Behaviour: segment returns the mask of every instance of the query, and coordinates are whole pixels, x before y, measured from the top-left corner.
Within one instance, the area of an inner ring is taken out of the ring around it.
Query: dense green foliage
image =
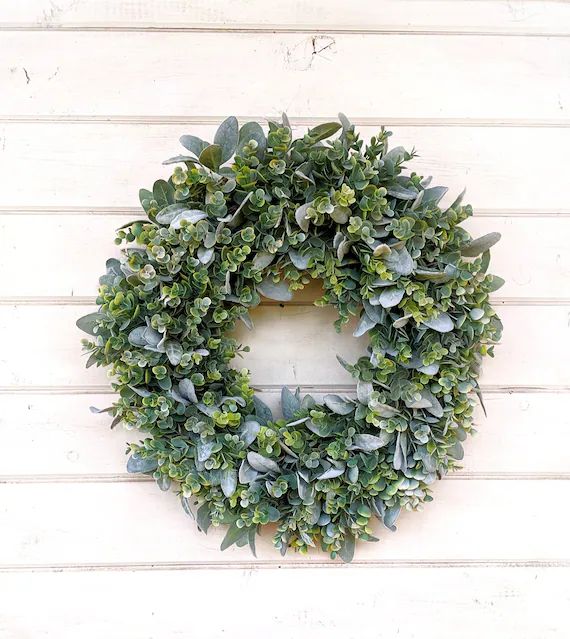
[[[399,147],[388,150],[389,132],[383,130],[365,146],[348,120],[341,114],[340,123],[323,123],[294,140],[289,122],[270,123],[267,136],[259,124],[229,118],[220,126],[212,145],[188,134],[180,141],[191,154],[166,161],[177,164],[170,179],[139,193],[147,217],[119,228],[116,243],[125,245],[122,260],[110,259],[100,280],[99,311],[77,321],[93,337],[85,343],[90,365],[110,366],[118,399],[108,410],[117,422],[145,433],[146,439],[130,446],[129,472],[151,473],[164,491],[175,481],[185,510],[205,533],[210,525],[229,524],[222,546],[255,544],[255,535],[265,523],[277,522],[274,543],[284,554],[288,546],[304,552],[312,545],[350,562],[356,539],[374,541],[372,519],[375,515],[391,530],[401,509],[415,510],[430,499],[430,484],[456,466],[463,455],[462,442],[470,431],[481,359],[501,336],[501,324],[487,298],[503,281],[487,273],[489,249],[500,237],[495,232],[474,241],[460,225],[473,211],[458,199],[446,209],[437,205],[448,190],[402,168],[414,155]],[[229,333],[239,319],[251,326],[248,309],[259,305],[261,296],[285,301],[314,278],[323,281],[323,295],[315,304],[336,307],[338,330],[354,316],[360,317],[354,335],[369,336],[368,353],[353,364],[339,360],[357,382],[357,397],[326,395],[321,403],[284,388],[282,396],[282,418],[276,418],[250,387],[248,370],[232,367],[241,347]]]

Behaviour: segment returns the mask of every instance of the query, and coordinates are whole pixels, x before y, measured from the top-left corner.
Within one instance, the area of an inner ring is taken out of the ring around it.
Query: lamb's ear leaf
[[[276,283],[267,278],[257,285],[257,289],[260,294],[267,298],[279,301],[290,301],[294,294],[289,290],[289,286],[287,282],[282,280]]]
[[[501,234],[497,232],[492,232],[476,239],[472,241],[461,249],[461,255],[468,257],[475,257],[488,250],[501,239]]]
[[[183,146],[188,150],[193,153],[196,158],[200,158],[199,157],[203,150],[209,146],[208,142],[205,141],[195,136],[191,135],[182,135],[179,140],[182,146]]]
[[[338,131],[342,125],[338,122],[330,122],[326,123],[320,124],[313,128],[308,131],[307,135],[315,142],[328,138]]]
[[[238,528],[235,522],[229,526],[225,536],[221,544],[220,548],[222,551],[228,548],[239,541],[245,536],[248,535],[248,527]]]
[[[291,420],[295,418],[295,413],[300,409],[301,403],[298,397],[293,393],[286,387],[284,385],[281,392],[281,407],[283,415],[287,420]]]
[[[197,525],[200,531],[206,535],[211,523],[210,512],[210,505],[208,502],[204,502],[197,510],[196,517]]]
[[[219,145],[213,144],[205,148],[201,153],[199,157],[199,161],[205,166],[210,169],[214,171],[218,170],[222,162],[222,149]]]
[[[214,145],[217,145],[221,150],[221,160],[219,164],[222,164],[226,162],[231,158],[235,151],[238,143],[238,133],[239,127],[237,119],[232,115],[222,122],[216,132],[214,139]]]
[[[505,283],[504,279],[498,276],[494,275],[492,275],[492,280],[488,288],[489,292],[494,292],[501,288]]]
[[[76,326],[84,332],[94,336],[96,335],[95,329],[98,325],[106,316],[102,313],[98,312],[94,312],[84,316],[76,320]]]
[[[345,533],[345,538],[343,544],[338,552],[339,556],[344,563],[350,563],[354,557],[355,545],[355,539],[353,534],[349,532]]]
[[[269,422],[274,420],[272,412],[268,405],[264,402],[255,394],[253,398],[254,408],[255,414],[261,424],[261,425],[265,425]]]

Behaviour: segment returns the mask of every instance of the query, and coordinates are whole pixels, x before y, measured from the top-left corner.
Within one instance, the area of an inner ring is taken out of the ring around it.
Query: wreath
[[[460,225],[473,211],[459,196],[449,207],[438,205],[448,189],[430,185],[430,178],[404,172],[404,164],[416,155],[399,146],[388,150],[389,132],[383,129],[365,145],[346,116],[339,114],[340,121],[320,124],[294,140],[289,119],[268,123],[267,135],[256,121],[240,125],[234,116],[221,123],[212,144],[189,134],[179,139],[189,153],[165,161],[177,165],[169,179],[155,182],[152,190],[140,190],[140,200],[148,218],[130,222],[117,231],[116,244],[126,244],[121,259],[109,259],[99,284],[98,311],[78,320],[78,326],[93,337],[82,342],[89,355],[87,365],[109,366],[118,400],[106,410],[119,422],[146,435],[142,442],[129,444],[128,472],[152,474],[162,491],[176,484],[184,510],[205,534],[210,526],[228,525],[221,547],[250,545],[255,554],[255,538],[265,524],[273,524],[275,546],[284,554],[289,547],[304,553],[314,545],[346,562],[353,558],[355,540],[375,541],[372,519],[375,515],[391,531],[401,510],[416,510],[431,499],[431,484],[457,467],[463,456],[462,442],[473,429],[473,413],[481,361],[501,336],[502,324],[489,303],[489,294],[504,284],[502,279],[487,273],[491,247],[501,236],[495,232],[474,240]],[[233,367],[235,355],[246,350],[229,334],[239,320],[253,328],[249,312],[265,297],[285,302],[312,280],[322,281],[322,295],[314,304],[335,306],[337,331],[356,315],[355,336],[369,336],[368,353],[352,363],[337,359],[356,381],[356,396],[326,395],[322,401],[282,388],[282,417],[277,417],[253,391],[247,369]]]

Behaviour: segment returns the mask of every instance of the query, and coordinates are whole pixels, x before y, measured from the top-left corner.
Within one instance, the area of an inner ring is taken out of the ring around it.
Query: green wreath
[[[204,533],[210,526],[229,525],[221,547],[250,545],[255,553],[255,537],[263,525],[275,522],[274,544],[284,554],[289,546],[304,553],[314,545],[347,562],[353,558],[355,539],[374,541],[373,515],[392,531],[401,509],[414,510],[431,499],[430,485],[448,471],[456,469],[463,455],[462,440],[473,431],[472,416],[481,360],[500,338],[502,326],[487,298],[504,280],[486,273],[490,248],[501,236],[496,232],[475,240],[459,224],[472,214],[472,208],[461,204],[462,196],[445,209],[437,205],[447,191],[419,175],[403,173],[404,163],[415,156],[399,146],[388,151],[389,132],[384,129],[365,146],[349,121],[341,113],[339,122],[320,124],[296,140],[286,115],[281,123],[270,122],[267,135],[256,121],[239,126],[234,116],[222,122],[212,144],[187,134],[179,140],[190,153],[164,162],[178,164],[169,180],[157,180],[152,191],[140,190],[140,199],[149,219],[133,221],[118,229],[116,244],[127,244],[121,260],[108,259],[106,274],[100,278],[99,311],[78,320],[78,327],[94,336],[83,345],[90,354],[87,365],[109,366],[118,400],[106,410],[114,416],[112,427],[120,422],[147,435],[139,444],[129,444],[128,472],[151,473],[164,491],[175,481],[184,508]],[[354,316],[360,316],[354,336],[369,335],[368,353],[354,363],[340,362],[356,381],[356,397],[326,395],[321,403],[283,388],[280,419],[253,393],[248,370],[232,367],[236,355],[244,349],[228,334],[239,319],[252,328],[248,312],[264,297],[285,301],[312,280],[321,280],[324,291],[316,306],[332,305],[338,310],[337,331]],[[336,140],[323,142],[341,130]]]

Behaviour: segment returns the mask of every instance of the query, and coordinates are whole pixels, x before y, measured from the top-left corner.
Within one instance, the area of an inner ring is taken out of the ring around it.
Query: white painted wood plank
[[[118,474],[125,473],[126,442],[143,440],[145,434],[118,427],[111,431],[109,425],[111,420],[107,414],[94,415],[89,412],[88,406],[107,407],[113,402],[113,395],[72,395],[31,393],[1,395],[0,430],[2,434],[2,460],[0,475],[2,481],[20,477],[36,478],[49,476]],[[479,408],[476,419],[477,435],[467,440],[462,473],[485,475],[493,474],[544,475],[570,474],[570,418],[567,409],[570,399],[567,393],[486,393],[484,399],[488,415],[486,419]],[[260,396],[279,415],[279,390],[262,392]],[[312,395],[320,399],[323,393],[311,391]],[[549,447],[545,442],[553,442],[557,444]]]
[[[0,194],[0,207],[7,209],[31,207],[107,207],[138,206],[138,188],[152,186],[153,180],[170,175],[168,168],[160,165],[163,160],[180,152],[179,135],[190,132],[212,140],[214,130],[213,126],[151,125],[97,123],[5,123],[0,124],[0,175],[9,187]],[[392,144],[416,148],[420,155],[411,165],[411,170],[433,176],[437,183],[447,185],[454,194],[468,186],[468,201],[476,208],[522,210],[568,209],[566,178],[567,157],[565,149],[570,147],[570,128],[395,127]],[[361,127],[363,140],[377,132],[377,127]],[[535,158],[548,158],[548,162],[529,160],[529,148]],[[33,168],[33,189],[29,176]]]
[[[273,549],[271,530],[261,536],[257,544],[257,560],[251,556],[249,549],[233,547],[222,553],[218,549],[225,532],[223,527],[213,529],[205,535],[197,531],[195,524],[184,512],[176,495],[171,491],[165,495],[155,484],[147,482],[83,483],[74,480],[68,483],[44,484],[17,483],[0,485],[0,521],[2,532],[0,551],[0,565],[47,565],[75,563],[180,562],[211,562],[224,566],[236,561],[280,561],[279,553]],[[355,560],[365,561],[516,560],[559,560],[568,558],[567,514],[563,507],[568,495],[567,481],[455,479],[437,482],[433,487],[434,500],[421,512],[405,512],[399,517],[397,534],[373,525],[380,542],[358,544]],[[315,551],[308,556],[308,561],[322,561],[325,557]],[[291,554],[287,561],[305,561],[307,556]]]
[[[567,633],[567,610],[570,603],[567,568],[464,568],[410,567],[397,569],[355,566],[334,570],[307,568],[302,571],[277,569],[220,571],[204,569],[190,571],[116,572],[96,572],[0,574],[0,636],[4,639],[138,639],[142,637],[186,639],[189,633],[210,639],[228,636],[239,638],[266,636],[269,627],[274,639],[290,639],[293,633],[316,639],[328,639],[332,636],[359,639],[366,630],[373,628],[376,639],[390,639],[399,636],[409,639],[455,639],[460,635],[464,639],[515,637],[519,639],[563,639]],[[187,612],[181,613],[180,598],[172,593],[180,593],[183,600],[190,602]],[[287,603],[280,601],[283,593],[289,593]]]
[[[421,0],[364,0],[359,3],[357,11],[343,0],[301,0],[285,3],[280,2],[268,3],[263,0],[234,0],[228,3],[223,0],[194,0],[191,4],[183,0],[132,0],[128,2],[117,2],[113,0],[60,0],[55,4],[50,0],[0,0],[0,26],[29,26],[43,28],[150,28],[248,28],[364,30],[431,31],[503,32],[514,33],[554,33],[567,32],[570,16],[569,7],[561,2],[516,0],[511,3],[497,0],[479,1],[458,1],[433,0],[428,3]]]
[[[120,255],[119,248],[114,244],[115,230],[129,219],[123,215],[17,215],[0,213],[0,270],[3,274],[0,284],[0,297],[93,296],[97,295],[98,279],[103,272],[106,258]],[[497,230],[502,234],[502,240],[493,250],[491,271],[506,279],[506,285],[496,294],[502,298],[547,298],[570,297],[570,217],[550,217],[542,219],[539,214],[532,217],[518,218],[495,216],[468,219],[463,225],[475,237]],[[34,259],[21,260],[22,250]],[[23,233],[24,228],[33,228],[33,233]],[[131,219],[137,219],[134,212]]]
[[[237,329],[235,337],[252,348],[236,365],[250,367],[253,384],[270,385],[351,384],[351,377],[336,361],[336,353],[351,361],[364,352],[367,342],[364,337],[353,339],[349,325],[339,335],[334,331],[333,322],[336,316],[334,309],[298,306],[255,308],[251,314],[256,328],[252,331]],[[84,371],[80,340],[84,336],[75,326],[75,319],[94,307],[74,306],[0,306],[0,332],[7,337],[0,352],[0,386],[21,386],[106,384],[105,371],[92,367]],[[481,381],[484,385],[520,385],[529,386],[564,385],[568,383],[568,362],[570,358],[570,329],[568,325],[569,305],[538,306],[505,306],[498,309],[505,327],[503,338],[495,358],[486,358]]]
[[[557,39],[555,47],[547,38],[506,38],[501,36],[349,35],[202,33],[21,32],[3,32],[0,41],[0,56],[4,61],[0,76],[4,90],[0,108],[1,115],[77,115],[166,116],[224,114],[229,108],[237,114],[289,111],[293,115],[326,115],[332,107],[360,117],[389,118],[507,118],[538,119],[563,117],[570,103],[570,39]],[[229,72],[228,58],[239,61],[243,72]],[[339,91],[348,80],[357,90],[342,91],[342,100],[339,104]],[[188,62],[180,64],[180,51]]]

